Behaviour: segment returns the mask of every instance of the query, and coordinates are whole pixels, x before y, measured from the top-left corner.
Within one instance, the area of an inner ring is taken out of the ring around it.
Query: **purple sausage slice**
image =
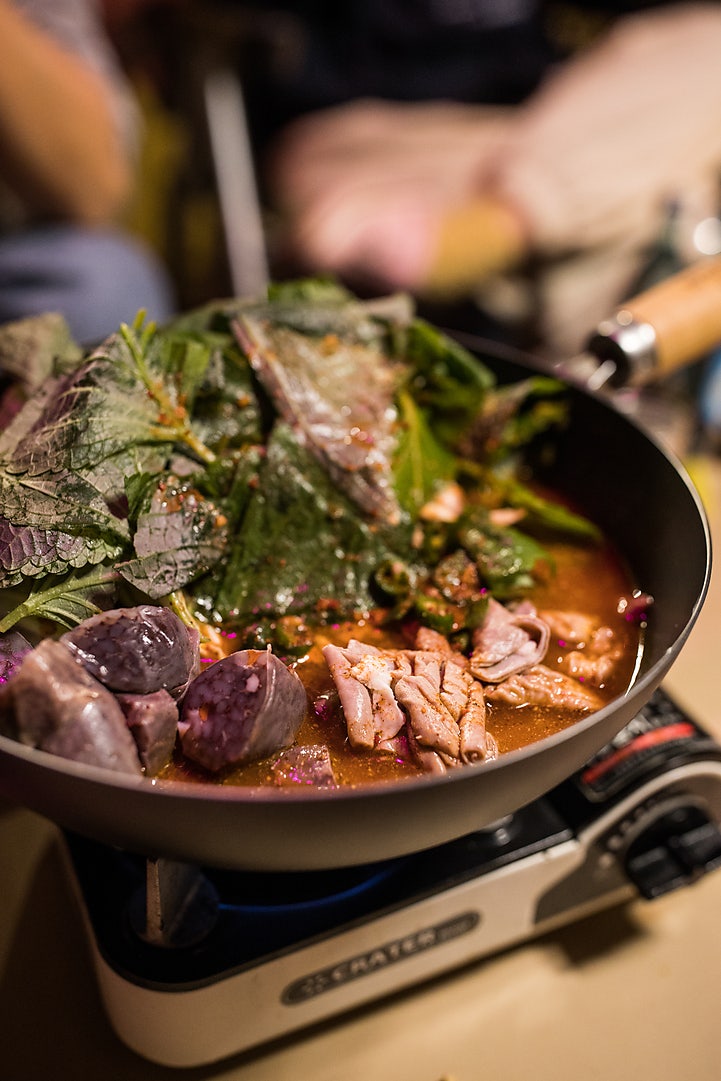
[[[133,608],[114,609],[91,617],[63,635],[62,640],[91,675],[114,692],[146,694],[165,689],[172,693],[181,691],[198,670],[198,633],[190,630],[168,607],[141,605]]]
[[[60,642],[47,639],[25,657],[20,667],[6,686],[12,698],[18,735],[21,742],[78,762],[102,766],[117,772],[141,774],[141,765],[134,741],[129,731],[122,711],[115,697],[77,662],[68,648]]]
[[[176,742],[178,715],[178,704],[166,690],[162,689],[148,694],[116,694],[116,699],[124,715],[129,730],[135,742],[138,754],[146,773],[151,776],[157,774],[170,759]]]
[[[183,701],[178,729],[184,754],[208,770],[216,772],[227,766],[263,758],[292,744],[305,715],[307,703],[305,690],[298,676],[270,652],[244,650],[215,662],[192,681]]]

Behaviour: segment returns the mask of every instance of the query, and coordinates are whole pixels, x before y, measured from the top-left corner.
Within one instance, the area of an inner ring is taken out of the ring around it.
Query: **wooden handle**
[[[655,334],[656,361],[654,376],[664,376],[702,357],[721,342],[721,258],[709,256],[655,285],[623,305],[616,317],[621,323],[627,319],[651,326]]]

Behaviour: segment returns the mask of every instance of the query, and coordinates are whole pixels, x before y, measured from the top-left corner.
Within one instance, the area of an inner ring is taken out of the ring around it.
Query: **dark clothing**
[[[627,3],[622,0],[556,5],[533,0],[357,0],[277,0],[270,9],[280,17],[275,43],[267,5],[257,0],[236,6],[265,11],[257,26],[270,51],[247,49],[244,77],[249,116],[256,144],[262,148],[289,120],[313,111],[366,96],[395,101],[449,100],[468,103],[514,105],[531,95],[550,68],[608,24],[619,13],[664,5],[655,2]]]

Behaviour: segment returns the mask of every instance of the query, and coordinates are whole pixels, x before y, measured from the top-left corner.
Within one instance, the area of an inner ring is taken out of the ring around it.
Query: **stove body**
[[[209,1063],[282,1037],[490,955],[604,907],[643,897],[650,899],[689,884],[721,865],[721,748],[661,690],[628,726],[580,771],[553,791],[500,823],[439,847],[386,863],[329,872],[251,874],[192,868],[161,877],[163,884],[183,882],[166,909],[151,884],[155,873],[143,860],[72,835],[66,836],[66,852],[87,928],[100,990],[110,1021],[123,1042],[145,1058],[170,1066],[185,1067]],[[153,937],[148,928],[153,921],[168,933]]]

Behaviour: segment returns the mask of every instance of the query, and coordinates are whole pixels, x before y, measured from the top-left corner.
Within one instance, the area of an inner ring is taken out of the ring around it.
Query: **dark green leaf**
[[[238,447],[261,442],[263,437],[263,419],[255,381],[247,360],[241,354],[234,340],[229,336],[213,348],[203,381],[197,391],[193,405],[193,423],[202,441],[219,453],[225,453]]]
[[[498,599],[508,599],[519,595],[533,587],[535,574],[540,563],[550,564],[548,553],[538,542],[514,528],[495,526],[486,515],[477,512],[465,517],[459,529],[459,540],[476,564],[482,581]]]
[[[345,495],[335,487],[313,456],[300,444],[288,426],[278,424],[267,445],[267,455],[260,468],[258,482],[231,548],[226,574],[215,601],[219,614],[243,620],[312,611],[325,604],[337,616],[367,609],[372,604],[371,587],[372,570],[393,553],[392,544],[408,549],[408,528],[388,529],[366,523]]]
[[[523,448],[527,448],[536,437],[562,426],[566,422],[568,414],[567,402],[564,398],[564,385],[555,379],[544,376],[533,376],[512,384],[496,388],[488,393],[481,410],[467,432],[463,433],[458,449],[465,455],[488,464],[503,462]]]
[[[435,437],[422,411],[407,392],[402,392],[398,397],[401,423],[393,465],[394,485],[399,502],[405,511],[415,517],[423,506],[431,499],[441,485],[454,478],[457,465],[456,459]]]
[[[501,482],[508,504],[528,511],[525,521],[530,528],[541,526],[545,529],[598,542],[601,538],[601,533],[597,526],[586,518],[570,509],[560,502],[543,497],[514,478],[509,478]]]
[[[122,544],[129,538],[127,524],[110,513],[107,504],[97,490],[80,476],[67,471],[59,471],[37,475],[15,475],[0,470],[0,503],[5,518],[17,525],[48,529],[57,528],[57,523],[62,522],[64,531],[73,535],[102,539],[113,545]]]
[[[212,354],[211,343],[187,336],[158,333],[158,363],[176,388],[177,401],[190,411],[198,389],[202,382]]]
[[[123,578],[155,600],[182,588],[209,571],[224,554],[228,538],[228,520],[212,501],[205,498],[196,488],[169,475],[159,482],[149,498],[145,497],[146,507],[138,513],[134,537],[135,558],[118,564],[118,569]]]
[[[271,283],[268,288],[268,301],[273,304],[281,306],[294,305],[310,305],[314,307],[320,307],[326,305],[342,305],[355,299],[349,291],[334,279],[330,277],[317,276],[309,278],[298,279],[286,282]]]
[[[482,408],[486,395],[495,384],[495,377],[485,365],[462,346],[422,320],[413,320],[402,337],[402,356],[411,364],[412,374],[409,384],[410,392],[423,408],[437,437],[450,446],[455,446],[463,432],[471,425]]]

